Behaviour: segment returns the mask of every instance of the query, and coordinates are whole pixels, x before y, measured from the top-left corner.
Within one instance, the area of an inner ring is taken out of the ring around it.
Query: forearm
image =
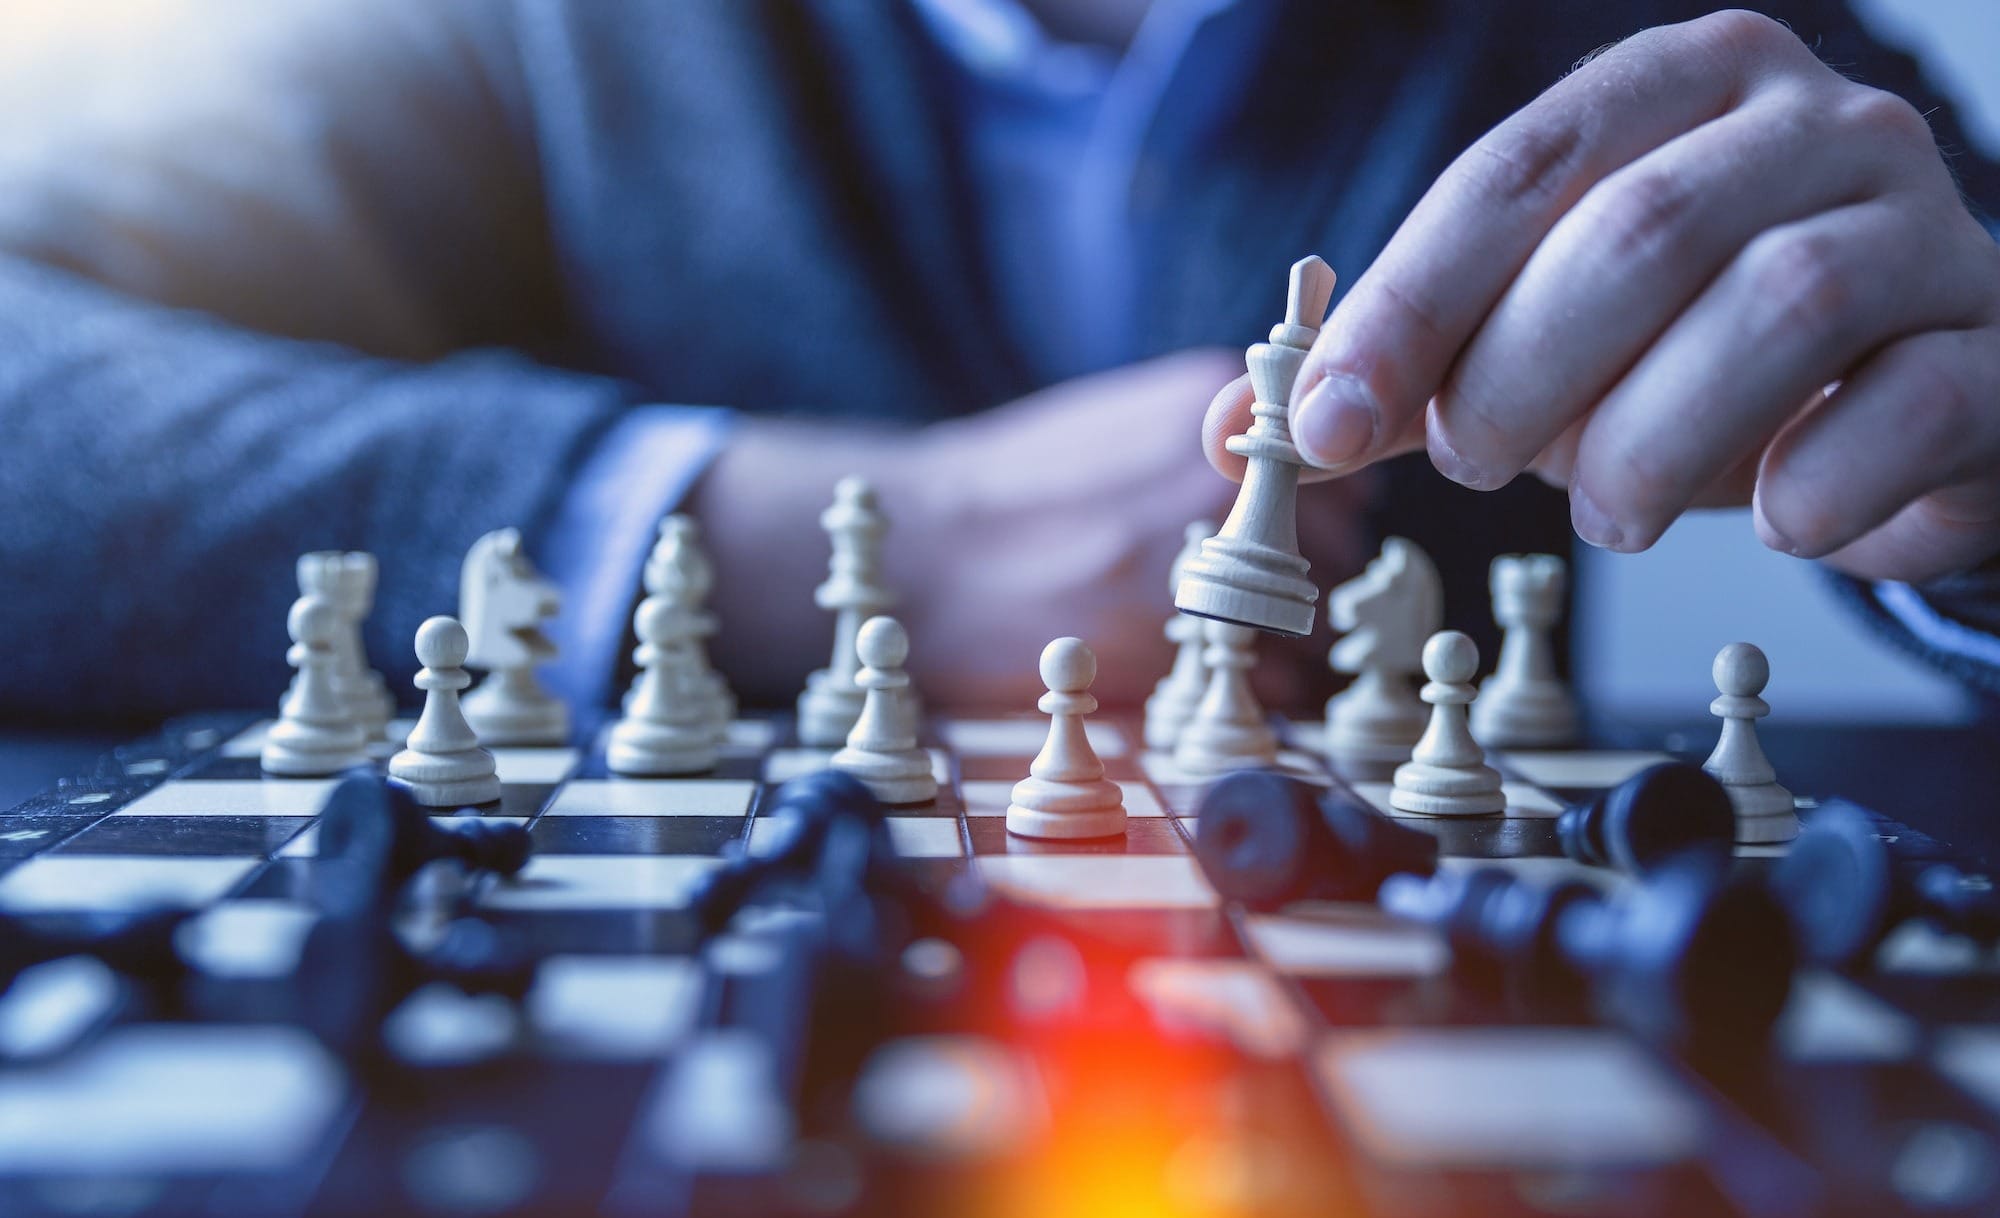
[[[61,272],[0,258],[0,571],[10,591],[0,602],[0,714],[43,717],[137,717],[208,705],[261,705],[284,685],[285,616],[297,552],[328,547],[371,549],[382,558],[381,591],[366,642],[397,685],[413,667],[408,640],[422,617],[452,610],[463,549],[484,530],[517,523],[534,534],[549,521],[578,462],[632,393],[618,382],[550,370],[499,352],[472,352],[425,365],[364,357],[340,347],[270,338],[194,314],[134,301]]]

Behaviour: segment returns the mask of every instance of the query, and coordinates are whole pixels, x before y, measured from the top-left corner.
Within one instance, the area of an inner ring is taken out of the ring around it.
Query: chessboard
[[[1992,1213],[2000,1206],[2000,961],[1917,925],[1903,927],[1866,971],[1803,971],[1754,1079],[1714,1078],[1619,1029],[1585,1019],[1526,1019],[1456,981],[1445,940],[1367,905],[1320,903],[1254,913],[1222,900],[1193,854],[1201,780],[1142,748],[1137,723],[1111,716],[1089,723],[1091,743],[1125,793],[1128,831],[1107,841],[1036,842],[1007,834],[1007,797],[1045,738],[1047,719],[939,719],[924,732],[941,787],[935,804],[892,810],[886,825],[900,868],[934,892],[972,875],[1073,946],[1024,955],[997,1003],[1058,1008],[1111,963],[1110,1023],[1022,1036],[1023,1020],[902,1021],[853,1068],[844,1131],[805,1126],[793,1111],[770,1035],[807,998],[758,979],[780,965],[757,923],[814,913],[765,909],[705,941],[687,912],[691,891],[729,855],[769,850],[777,784],[824,767],[829,753],[797,746],[786,718],[737,719],[713,773],[669,781],[612,777],[598,748],[495,748],[504,797],[489,815],[526,826],[534,856],[511,878],[429,866],[411,882],[410,905],[475,914],[530,944],[538,973],[518,1005],[426,985],[398,1005],[382,1030],[391,1065],[359,1070],[308,1032],[299,1005],[321,810],[335,781],[272,779],[258,768],[265,721],[211,715],[182,721],[0,816],[0,913],[59,928],[167,906],[193,911],[174,939],[190,971],[170,1002],[137,997],[103,966],[81,956],[33,966],[0,991],[0,1214],[45,1214],[1187,1214],[1701,1214]],[[1508,783],[1506,816],[1417,822],[1440,838],[1443,869],[1488,865],[1616,889],[1631,878],[1564,859],[1553,826],[1558,812],[1665,756],[1639,750],[1495,754]],[[1319,725],[1290,723],[1280,766],[1310,784],[1341,785],[1315,750]],[[1878,831],[1902,865],[1945,858],[1939,843],[1884,818]],[[1746,846],[1736,866],[1763,868],[1784,846]],[[1386,784],[1354,783],[1353,793],[1387,811]]]

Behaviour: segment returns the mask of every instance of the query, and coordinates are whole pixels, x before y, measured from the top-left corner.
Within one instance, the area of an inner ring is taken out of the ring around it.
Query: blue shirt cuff
[[[545,675],[551,690],[577,708],[608,706],[619,648],[625,642],[643,567],[662,517],[682,503],[723,444],[734,422],[730,412],[710,408],[647,406],[628,410],[599,440],[563,498],[538,548],[539,565],[563,593],[563,610],[546,628],[562,655]]]

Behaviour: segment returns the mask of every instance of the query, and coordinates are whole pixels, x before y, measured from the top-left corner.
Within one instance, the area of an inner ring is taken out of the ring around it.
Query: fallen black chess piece
[[[1257,909],[1272,909],[1297,900],[1372,901],[1385,878],[1398,874],[1428,876],[1436,870],[1439,844],[1430,834],[1399,824],[1341,790],[1321,788],[1268,771],[1238,771],[1215,781],[1202,796],[1198,811],[1195,853],[1212,886],[1224,897]]]
[[[1911,874],[1899,872],[1869,813],[1846,800],[1829,800],[1816,810],[1783,859],[1772,870],[1770,885],[1791,915],[1804,955],[1813,962],[1843,969],[1865,964],[1892,930],[1906,921],[1921,920],[1948,934],[1966,937],[1986,948],[2000,941],[2000,896],[1991,885],[1948,864],[1934,864]]]
[[[1577,861],[1642,874],[1692,850],[1707,851],[1726,859],[1732,850],[1736,826],[1733,808],[1721,783],[1699,766],[1684,762],[1665,762],[1650,767],[1560,814],[1556,828],[1564,854]]]
[[[1566,1014],[1579,1007],[1702,1062],[1746,1061],[1762,1048],[1789,994],[1797,956],[1788,916],[1768,887],[1728,875],[1727,860],[1698,852],[1661,864],[1616,898],[1585,882],[1534,885],[1498,868],[1445,872],[1431,879],[1397,875],[1383,882],[1380,900],[1385,911],[1439,928],[1453,950],[1455,966],[1472,981],[1505,982],[1512,997],[1533,1008]]]
[[[330,794],[318,821],[319,853],[323,856],[367,857],[379,870],[378,883],[388,889],[434,861],[454,859],[470,870],[513,876],[525,866],[533,851],[530,837],[524,826],[472,816],[451,818],[440,823],[431,819],[436,810],[419,805],[402,786],[384,780],[372,770],[357,768],[344,775]]]

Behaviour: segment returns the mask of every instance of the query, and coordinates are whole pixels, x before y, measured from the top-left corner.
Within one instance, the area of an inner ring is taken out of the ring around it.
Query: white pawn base
[[[394,756],[389,763],[390,780],[407,790],[415,802],[427,807],[458,807],[498,802],[502,795],[491,754],[481,747],[451,753],[435,754],[406,749]]]
[[[367,762],[363,734],[358,728],[322,733],[294,724],[280,722],[271,728],[263,748],[260,761],[263,772],[286,777],[319,777],[328,776]]]
[[[677,776],[702,773],[714,768],[718,761],[717,732],[706,722],[684,725],[668,725],[628,719],[619,721],[612,730],[606,749],[606,766],[615,774],[640,777]]]
[[[1226,584],[1212,577],[1184,579],[1177,592],[1175,609],[1192,615],[1252,627],[1292,637],[1304,637],[1311,633],[1315,618],[1316,589],[1307,581],[1295,581],[1302,587],[1302,594],[1288,595]]]
[[[1382,763],[1407,761],[1423,732],[1428,719],[1428,707],[1416,702],[1410,707],[1356,707],[1336,696],[1329,704],[1324,746],[1329,755],[1342,760]]]
[[[1121,788],[1113,781],[1067,782],[1028,777],[1014,785],[1006,815],[1007,828],[1010,834],[1031,838],[1066,840],[1117,836],[1124,832],[1126,821]]]
[[[483,744],[503,746],[559,746],[568,743],[570,729],[568,706],[536,686],[530,691],[505,688],[499,673],[463,697],[461,704],[465,716]]]
[[[885,753],[849,747],[836,752],[828,764],[860,780],[882,802],[893,805],[916,805],[934,801],[939,790],[928,752],[919,749],[906,753]]]
[[[858,686],[835,686],[830,670],[822,669],[809,674],[806,690],[800,696],[797,706],[797,735],[802,744],[814,747],[838,747],[843,745],[859,717],[866,695]]]
[[[1505,811],[1506,804],[1499,774],[1490,767],[1481,765],[1476,768],[1443,767],[1412,761],[1401,766],[1395,771],[1390,799],[1391,806],[1399,811],[1438,817],[1494,815]]]
[[[1231,725],[1203,728],[1193,724],[1183,734],[1172,756],[1176,768],[1193,775],[1217,775],[1241,769],[1260,769],[1276,767],[1278,748],[1275,733],[1266,725],[1260,723],[1254,726]]]
[[[1575,743],[1578,733],[1577,714],[1573,698],[1559,682],[1534,682],[1515,684],[1488,683],[1472,706],[1469,723],[1475,738],[1486,748],[1559,748]]]
[[[1792,794],[1780,784],[1773,782],[1748,786],[1724,786],[1736,815],[1736,842],[1746,844],[1779,844],[1791,841],[1799,835],[1800,827]]]

